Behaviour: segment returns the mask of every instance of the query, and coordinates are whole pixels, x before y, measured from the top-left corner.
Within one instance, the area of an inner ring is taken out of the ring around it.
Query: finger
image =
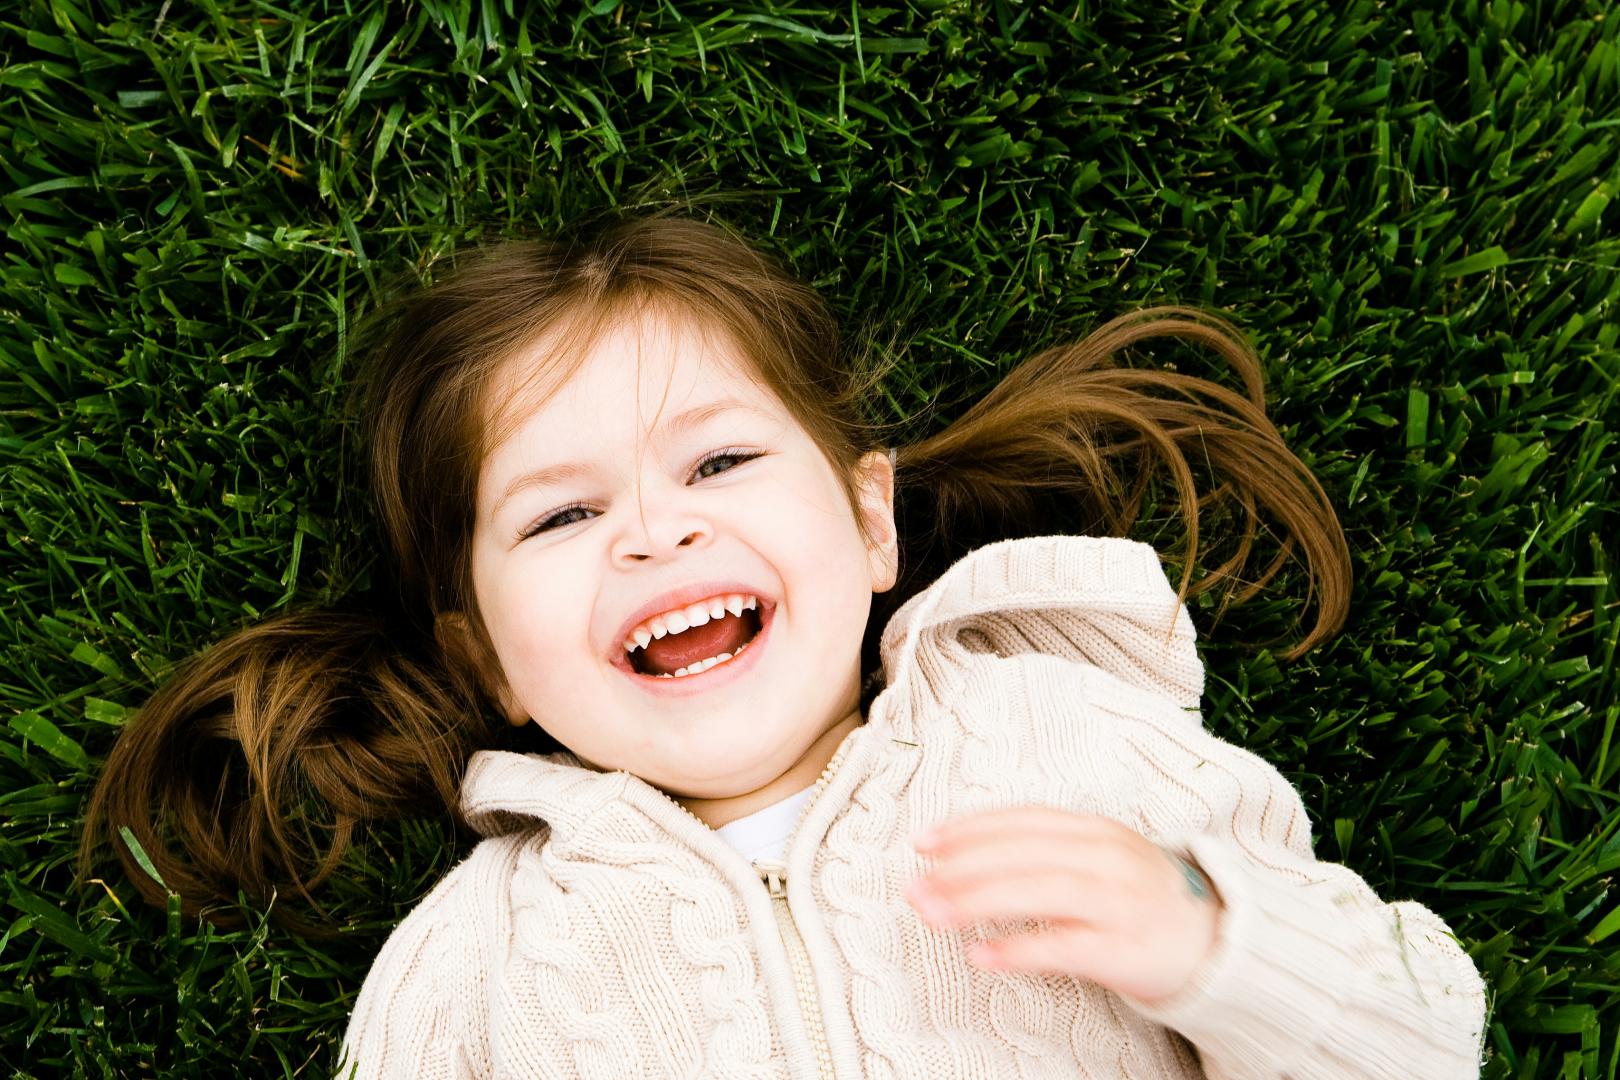
[[[914,838],[915,845],[921,851],[939,851],[960,843],[1026,835],[1086,835],[1125,827],[1110,819],[1094,815],[1080,814],[1049,806],[1027,806],[965,815],[939,823]]]
[[[908,892],[925,921],[942,928],[992,920],[1021,919],[1048,919],[1086,926],[1118,918],[1119,894],[1100,887],[1078,887],[1072,875],[1046,872],[1021,874],[983,881],[946,893],[929,888],[925,883],[918,883]]]
[[[970,946],[967,951],[969,961],[981,967],[998,970],[1016,970],[1049,975],[1064,975],[1087,979],[1112,988],[1120,982],[1123,968],[1125,981],[1129,981],[1130,957],[1124,956],[1111,935],[1082,928],[1066,928],[1061,930],[988,939]]]
[[[969,946],[966,953],[968,961],[984,969],[1022,971],[1036,974],[1072,976],[1094,982],[1103,987],[1150,1003],[1173,993],[1186,984],[1189,972],[1183,964],[1154,957],[1121,942],[1115,935],[1078,927],[1043,933],[1011,936],[985,940]]]
[[[945,893],[985,880],[1022,874],[1060,872],[1072,875],[1075,887],[1080,887],[1100,876],[1121,875],[1127,871],[1124,861],[1129,855],[1116,840],[1105,835],[1081,834],[1021,834],[1009,837],[990,835],[960,841],[939,853],[923,878]]]
[[[992,938],[970,945],[966,951],[968,960],[981,967],[1000,970],[1017,970],[1050,975],[1067,975],[1090,978],[1094,961],[1093,957],[1099,947],[1105,945],[1105,935],[1076,928],[1066,928],[1056,931]]]

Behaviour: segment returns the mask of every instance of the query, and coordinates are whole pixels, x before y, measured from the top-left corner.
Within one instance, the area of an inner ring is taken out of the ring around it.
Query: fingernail
[[[936,846],[939,840],[939,833],[937,829],[928,829],[914,837],[914,846],[919,849],[928,849]]]

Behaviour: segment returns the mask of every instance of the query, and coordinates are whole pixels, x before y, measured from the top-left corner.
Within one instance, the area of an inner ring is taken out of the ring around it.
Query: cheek
[[[514,559],[497,581],[491,583],[486,608],[494,612],[490,629],[498,652],[513,684],[533,692],[538,689],[553,693],[573,680],[557,677],[573,670],[577,678],[579,664],[590,655],[589,622],[591,602],[582,583],[586,577],[580,569],[555,564],[559,559]]]
[[[784,490],[784,494],[768,503],[778,520],[775,535],[775,557],[783,570],[796,580],[800,611],[809,605],[826,610],[827,617],[836,621],[845,617],[859,622],[862,611],[870,604],[871,582],[866,547],[842,489],[829,479],[819,478],[820,483],[806,482],[802,487]]]
[[[760,492],[753,513],[758,513],[758,507],[768,507],[772,515],[807,548],[820,550],[827,556],[838,555],[859,533],[846,494],[829,473],[817,470],[796,472],[787,482],[773,485],[769,490]]]

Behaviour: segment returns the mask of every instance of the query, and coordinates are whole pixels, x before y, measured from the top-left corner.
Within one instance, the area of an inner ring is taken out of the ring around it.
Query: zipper
[[[809,955],[793,919],[785,887],[786,869],[782,863],[761,860],[753,863],[771,897],[773,913],[793,970],[795,986],[804,1020],[817,1061],[819,1077],[836,1080],[836,1072],[827,1040]],[[823,770],[799,812],[791,836],[796,836],[805,818],[829,778],[839,767],[851,745],[851,738],[847,736]]]
[[[773,912],[776,916],[779,930],[792,966],[796,991],[817,1062],[819,1077],[837,1080],[831,1053],[827,1042],[808,952],[794,922],[788,903],[785,885],[785,869],[781,864],[761,860],[753,864],[761,875],[771,896]]]
[[[752,863],[769,893],[779,932],[792,966],[797,996],[818,1064],[818,1076],[836,1080],[836,1072],[826,1036],[808,952],[794,922],[788,903],[785,882],[785,865],[761,860]],[[845,738],[821,773],[799,812],[792,835],[796,835],[811,807],[815,803],[827,781],[842,763],[852,743],[852,737],[862,726],[858,725]],[[673,799],[669,800],[706,830],[709,825]]]

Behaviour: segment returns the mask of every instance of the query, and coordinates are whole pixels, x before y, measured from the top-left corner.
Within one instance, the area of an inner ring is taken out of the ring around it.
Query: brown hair
[[[586,341],[631,303],[671,304],[732,335],[762,378],[823,449],[855,508],[854,464],[892,432],[864,412],[884,372],[845,349],[826,301],[766,256],[714,224],[665,215],[612,222],[559,240],[505,242],[464,259],[436,283],[395,300],[369,319],[365,362],[354,387],[390,589],[363,607],[292,611],[239,631],[181,663],[120,734],[88,803],[78,865],[84,879],[100,841],[109,839],[141,896],[161,907],[166,893],[139,866],[117,831],[126,826],[185,910],[233,927],[240,917],[216,907],[242,891],[261,903],[280,893],[271,914],[281,925],[314,936],[326,931],[287,909],[289,887],[305,897],[337,868],[359,822],[370,818],[448,813],[459,828],[458,786],[469,755],[517,736],[491,711],[500,674],[470,586],[470,550],[479,465],[504,432],[481,408],[496,367],[542,333],[562,329]],[[1179,590],[1183,598],[1220,584],[1241,600],[1271,580],[1297,546],[1312,582],[1317,622],[1287,656],[1296,656],[1329,636],[1345,618],[1350,582],[1348,549],[1322,488],[1266,418],[1260,366],[1249,346],[1225,320],[1197,310],[1162,306],[1113,319],[1078,343],[1049,349],[1023,362],[959,418],[934,435],[898,448],[897,515],[902,521],[901,581],[875,604],[862,660],[870,671],[887,615],[966,549],[991,540],[1058,531],[1124,535],[1142,512],[1156,463],[1165,465],[1177,491],[1186,540]],[[1243,393],[1191,375],[1115,365],[1123,350],[1160,338],[1204,346],[1236,370]],[[1222,506],[1233,521],[1234,554],[1193,583],[1201,514]],[[1279,529],[1279,550],[1251,582],[1244,577],[1257,531],[1269,522]],[[1200,496],[1189,457],[1220,476],[1218,487]],[[471,635],[441,633],[457,618]],[[571,370],[559,356],[551,380]]]

